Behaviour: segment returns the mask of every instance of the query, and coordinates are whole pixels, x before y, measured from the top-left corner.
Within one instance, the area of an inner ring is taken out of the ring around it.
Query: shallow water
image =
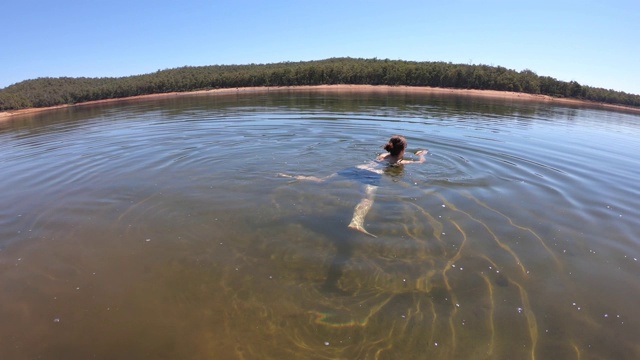
[[[639,186],[640,120],[638,116],[596,110],[472,98],[397,94],[346,94],[298,92],[190,97],[75,108],[43,113],[0,124],[0,344],[0,358],[193,359],[225,358],[492,359],[635,359],[640,357],[639,261],[640,253]],[[321,184],[278,177],[278,172],[322,177],[374,158],[392,133],[406,135],[410,152],[429,148],[427,163],[386,172],[365,223],[377,239],[346,230],[352,214],[364,191],[356,181],[339,178]]]

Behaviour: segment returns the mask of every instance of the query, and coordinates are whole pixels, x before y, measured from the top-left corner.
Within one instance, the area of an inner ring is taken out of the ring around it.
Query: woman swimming
[[[280,173],[279,176],[308,181],[323,182],[335,177],[340,176],[360,182],[364,185],[365,196],[355,207],[352,219],[348,227],[374,237],[377,237],[364,229],[364,220],[366,216],[373,204],[376,191],[385,168],[389,166],[401,166],[406,164],[423,163],[426,161],[425,156],[428,152],[427,150],[421,150],[415,153],[420,158],[417,160],[405,160],[404,156],[407,145],[406,139],[402,136],[398,135],[394,135],[390,139],[383,147],[388,153],[379,155],[375,161],[346,169],[322,178],[311,176],[294,176]]]

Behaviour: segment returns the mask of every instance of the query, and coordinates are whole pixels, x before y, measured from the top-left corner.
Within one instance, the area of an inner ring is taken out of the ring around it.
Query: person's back
[[[416,153],[419,157],[418,161],[410,160],[404,160],[404,156],[407,145],[406,139],[402,136],[394,134],[383,148],[389,153],[380,155],[376,159],[376,161],[366,165],[362,168],[378,174],[383,174],[385,166],[401,166],[405,164],[416,163],[423,163],[426,161],[425,157],[427,150],[421,150]],[[364,220],[366,216],[373,204],[377,187],[372,185],[365,185],[365,192],[366,196],[356,205],[352,219],[348,227],[374,237],[376,237],[364,228]]]
[[[338,176],[360,182],[364,185],[365,195],[355,207],[352,219],[348,226],[350,228],[371,236],[376,237],[364,228],[364,220],[366,216],[373,204],[376,191],[385,168],[389,166],[401,166],[405,164],[418,163],[423,163],[426,161],[425,156],[428,152],[427,150],[421,150],[415,153],[419,156],[419,160],[405,160],[404,156],[407,145],[406,139],[402,136],[398,135],[394,135],[390,139],[383,147],[388,153],[379,155],[375,161],[346,169],[322,178],[301,175],[293,176],[281,173],[277,175],[284,177],[317,182],[322,182]]]

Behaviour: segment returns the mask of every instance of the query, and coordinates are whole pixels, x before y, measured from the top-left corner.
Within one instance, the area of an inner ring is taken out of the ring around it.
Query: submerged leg
[[[376,186],[366,184],[365,189],[366,195],[355,207],[352,219],[348,227],[373,237],[377,237],[364,229],[364,220],[366,216],[373,204],[375,195],[377,188]]]
[[[337,174],[332,174],[328,176],[320,178],[318,177],[312,176],[294,175],[290,175],[282,173],[278,173],[278,176],[288,178],[293,178],[297,180],[309,181],[316,182],[323,182],[335,176]]]

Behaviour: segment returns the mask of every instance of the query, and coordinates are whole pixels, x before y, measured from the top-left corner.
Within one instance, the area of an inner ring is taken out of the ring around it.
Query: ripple
[[[493,358],[535,358],[557,353],[600,358],[635,358],[639,353],[633,335],[640,331],[637,313],[627,300],[640,295],[635,285],[640,255],[638,211],[637,116],[549,106],[444,98],[255,94],[251,96],[199,97],[81,108],[68,111],[39,114],[0,130],[1,201],[0,218],[0,285],[4,290],[0,300],[12,326],[0,326],[0,336],[28,345],[21,357],[38,357],[62,345],[94,353],[113,343],[125,344],[120,351],[137,354],[170,338],[181,357],[235,356],[277,358],[315,354],[328,358],[411,358],[418,355],[439,358],[474,358],[479,352]],[[426,165],[410,165],[384,175],[365,225],[377,238],[366,237],[347,228],[354,207],[364,194],[360,184],[342,179],[319,184],[278,178],[278,172],[321,177],[373,159],[391,134],[404,134],[409,141],[408,158],[419,149],[429,149]],[[596,348],[588,346],[593,338],[607,339]],[[122,340],[134,334],[142,334],[135,344]],[[81,332],[61,326],[73,322]],[[127,322],[132,333],[117,325]],[[625,319],[612,321],[614,312]]]

